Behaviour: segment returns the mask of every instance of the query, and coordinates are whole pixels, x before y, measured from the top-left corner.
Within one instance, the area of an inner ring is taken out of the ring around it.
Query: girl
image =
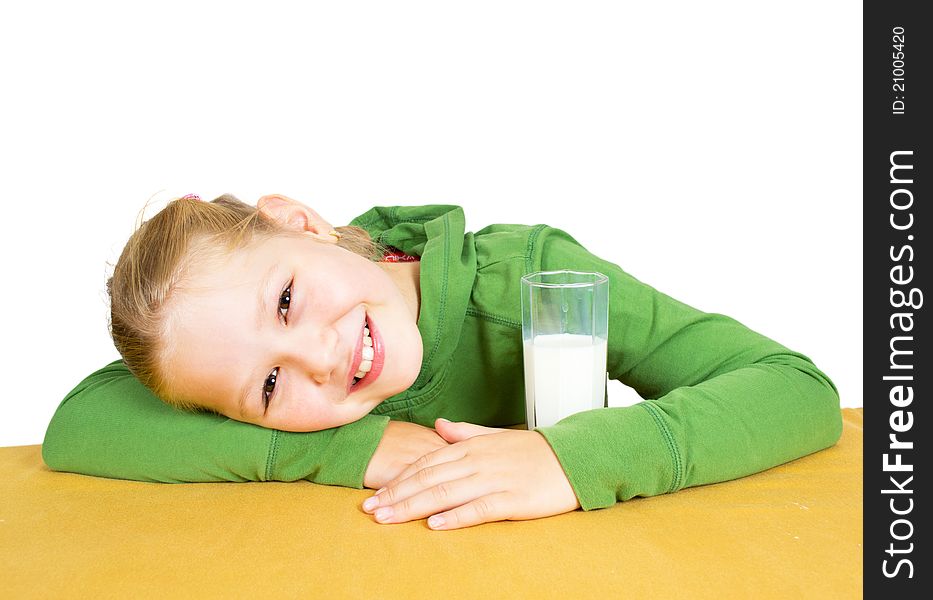
[[[262,197],[255,209],[227,195],[208,203],[189,196],[174,201],[133,233],[109,280],[112,337],[123,358],[89,376],[65,398],[52,419],[42,450],[50,468],[104,476],[167,482],[293,480],[380,490],[363,504],[383,524],[429,517],[432,529],[451,529],[504,519],[519,520],[610,506],[619,501],[745,476],[833,445],[842,433],[839,400],[834,384],[808,359],[722,315],[700,312],[641,283],[613,264],[592,255],[565,232],[546,226],[495,225],[466,234],[463,210],[455,206],[376,207],[337,230],[311,208],[280,195]],[[525,422],[519,280],[527,272],[561,269],[602,272],[610,278],[609,375],[634,388],[645,400],[631,407],[590,410],[531,431],[501,428]]]

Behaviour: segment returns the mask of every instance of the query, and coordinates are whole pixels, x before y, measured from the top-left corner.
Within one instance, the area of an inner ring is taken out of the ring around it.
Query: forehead
[[[246,352],[254,325],[254,309],[250,310],[257,300],[250,300],[249,285],[243,282],[221,288],[206,284],[177,295],[167,316],[164,336],[165,348],[163,361],[172,393],[186,400],[216,408],[216,401],[230,396],[234,381],[229,375],[240,372],[248,366]],[[238,277],[245,279],[241,272]],[[209,278],[217,276],[213,272]]]

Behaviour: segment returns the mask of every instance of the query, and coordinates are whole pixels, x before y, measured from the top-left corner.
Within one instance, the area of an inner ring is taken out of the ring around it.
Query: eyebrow
[[[259,282],[256,321],[256,330],[261,329],[264,321],[268,318],[270,306],[268,300],[270,293],[270,288],[277,270],[277,265],[273,264]],[[238,404],[238,408],[241,416],[246,416],[246,407],[251,404],[249,400],[252,392],[255,389],[249,381],[247,381],[241,392]],[[264,384],[264,380],[260,387],[260,395]]]

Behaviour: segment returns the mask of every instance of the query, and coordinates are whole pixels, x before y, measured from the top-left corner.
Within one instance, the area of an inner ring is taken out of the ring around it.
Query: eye
[[[279,367],[275,367],[264,382],[262,393],[264,409],[267,409],[269,405],[271,397],[275,389],[276,381]]]
[[[279,299],[278,310],[280,315],[287,320],[287,314],[290,304],[290,299],[292,283],[291,281],[288,286],[282,293]]]

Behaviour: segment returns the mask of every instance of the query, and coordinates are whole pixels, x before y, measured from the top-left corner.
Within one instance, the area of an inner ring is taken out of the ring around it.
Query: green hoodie
[[[353,423],[319,432],[299,433],[272,430],[210,414],[177,411],[158,400],[118,360],[89,376],[67,395],[52,418],[43,447],[43,458],[51,469],[109,477],[166,482],[299,480],[361,488],[364,474],[389,418],[432,426],[436,417],[491,426],[515,425],[525,421],[521,323],[520,277],[533,271],[567,269],[602,272],[610,278],[610,319],[607,368],[610,376],[635,389],[645,400],[629,407],[589,410],[537,430],[552,446],[584,510],[606,507],[635,496],[649,496],[745,476],[833,445],[842,431],[838,394],[832,382],[808,358],[754,332],[727,316],[700,312],[636,280],[614,264],[594,256],[563,231],[546,226],[495,225],[467,234],[461,207],[434,205],[418,207],[376,207],[352,221],[378,240],[421,258],[421,304],[418,326],[424,343],[424,359],[418,378],[409,389],[384,401],[365,417]]]

